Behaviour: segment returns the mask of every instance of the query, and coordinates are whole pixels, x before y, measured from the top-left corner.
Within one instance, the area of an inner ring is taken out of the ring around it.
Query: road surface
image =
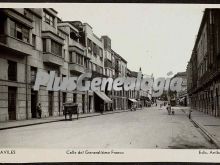
[[[137,149],[168,148],[214,148],[214,146],[207,141],[201,134],[198,129],[194,126],[183,112],[179,109],[175,110],[175,115],[168,115],[166,109],[159,110],[158,106],[150,108],[145,108],[141,110],[125,112],[84,118],[78,120],[68,121],[62,121],[44,124],[25,127],[3,130],[0,131],[0,144],[1,148],[5,147],[20,148],[106,148]]]

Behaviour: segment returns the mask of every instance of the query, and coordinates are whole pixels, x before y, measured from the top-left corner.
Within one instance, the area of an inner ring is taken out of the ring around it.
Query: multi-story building
[[[65,77],[78,76],[83,73],[92,72],[92,78],[97,77],[110,77],[114,78],[127,76],[127,61],[111,49],[111,39],[107,36],[97,37],[93,32],[92,28],[89,24],[78,21],[62,21],[58,16],[58,12],[51,8],[39,9],[20,9],[0,9],[0,100],[0,121],[17,120],[29,119],[38,117],[37,108],[37,103],[41,103],[42,111],[42,117],[63,115],[63,103],[70,101],[78,103],[80,113],[99,112],[103,110],[124,109],[128,108],[129,91],[109,91],[111,92],[89,91],[84,92],[78,91],[49,91],[42,84],[37,92],[33,88],[38,70],[49,74],[51,71],[55,71],[55,76],[60,77],[62,81]]]
[[[141,106],[143,107],[147,107],[151,106],[152,93],[153,89],[152,87],[146,91],[140,90],[140,96]],[[143,76],[141,77],[145,78],[149,78],[153,79],[153,75],[149,75],[143,74]]]
[[[89,62],[90,60],[86,55],[86,53],[85,32],[84,34],[82,23],[78,21],[73,22],[69,21],[61,21],[57,24],[59,29],[67,32],[67,41],[65,45],[67,49],[63,52],[67,55],[66,59],[68,71],[68,75],[71,76],[79,76],[84,73],[89,72],[90,72],[89,66]],[[70,98],[68,100],[78,104],[80,114],[81,113],[85,113],[92,112],[93,110],[93,102],[92,100],[93,94],[88,92],[83,92],[76,90],[75,89],[72,93],[70,92],[63,92],[63,100],[67,102],[66,97]]]
[[[132,104],[136,104],[139,108],[140,104],[139,91],[136,91],[135,89],[133,90],[129,90],[127,96],[128,99],[127,102],[128,109],[130,109],[132,105]],[[131,71],[131,70],[127,68],[127,77],[136,78],[137,78],[138,74],[138,72]]]
[[[31,82],[31,75],[29,75],[31,67],[28,64],[30,60],[29,56],[33,55],[40,56],[41,45],[36,45],[36,42],[34,40],[41,40],[41,33],[40,29],[41,23],[41,11],[36,10],[14,9],[1,9],[0,12],[0,51],[1,51],[0,56],[0,106],[0,121],[23,119],[34,117],[35,114],[32,115],[30,108],[29,108],[31,100],[28,96],[31,96],[31,92],[30,88]],[[33,27],[33,19],[36,19],[36,23]],[[26,71],[29,70],[29,72]]]
[[[114,72],[113,63],[113,55],[112,55],[113,53],[111,47],[111,39],[107,36],[103,36],[101,37],[104,44],[104,74],[109,77],[113,77],[113,70]]]
[[[58,92],[47,91],[43,85],[38,92],[33,90],[33,83],[34,83],[37,71],[49,72],[51,70],[55,70],[57,76],[63,75],[67,75],[67,68],[64,67],[63,48],[65,38],[58,35],[57,22],[57,12],[52,9],[1,9],[1,41],[0,39],[1,47],[1,79],[1,93],[2,99],[0,120],[19,120],[33,118],[37,118],[36,107],[37,102],[42,103],[42,116],[44,117],[61,114],[61,107],[59,103],[60,96]]]
[[[219,44],[220,38],[220,9],[205,9],[205,11],[201,23],[196,40],[190,60],[188,64],[187,71],[188,82],[188,86],[187,90],[190,98],[190,103],[192,108],[196,109],[205,113],[210,114],[214,116],[219,116],[220,112],[219,104],[220,82],[220,48]]]
[[[83,26],[84,31],[85,35],[86,51],[86,56],[90,59],[89,64],[89,68],[92,72],[92,77],[107,77],[107,75],[105,75],[104,66],[104,41],[103,39],[98,37],[97,35],[93,33],[92,27],[87,23],[84,23]],[[93,103],[94,111],[97,112],[109,110],[111,106],[112,102],[112,101],[106,94],[106,92],[95,91],[95,92],[90,91],[88,92],[93,93]]]
[[[114,78],[121,77],[126,77],[127,75],[127,61],[117,53],[116,52],[112,50],[112,58],[113,68],[114,68],[112,72]],[[112,95],[113,105],[113,109],[118,110],[128,109],[128,91],[124,91],[124,89],[121,91],[113,91]]]
[[[178,104],[182,105],[187,106],[188,102],[187,87],[187,76],[186,72],[179,72],[173,76],[172,79],[175,78],[182,78],[181,89],[181,90],[175,93],[175,99]]]

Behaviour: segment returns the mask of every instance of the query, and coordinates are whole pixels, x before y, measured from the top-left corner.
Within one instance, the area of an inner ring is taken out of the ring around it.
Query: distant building
[[[177,103],[184,106],[187,106],[189,101],[188,101],[187,86],[187,76],[186,72],[179,72],[173,76],[173,78],[178,77],[178,78],[182,78],[181,90],[177,92],[176,93],[175,98]]]
[[[187,67],[187,72],[188,86],[187,90],[189,95],[190,101],[189,101],[192,108],[214,116],[220,116],[220,108],[219,106],[220,102],[219,98],[220,88],[220,59],[219,61],[220,53],[220,13],[220,9],[214,9],[208,8],[210,9],[205,9],[194,47],[192,53],[190,60]]]
[[[107,78],[110,77],[114,78],[119,77],[134,76],[127,68],[127,61],[120,55],[112,49],[110,37],[106,36],[98,37],[93,31],[92,27],[87,23],[83,23],[79,21],[62,21],[58,16],[58,12],[51,8],[27,9],[22,8],[16,9],[6,9],[0,9],[0,121],[33,119],[39,117],[36,108],[37,103],[41,103],[42,111],[42,117],[57,116],[63,115],[63,103],[71,101],[78,104],[80,113],[89,113],[106,111],[111,110],[121,110],[129,108],[128,103],[129,98],[140,99],[138,92],[132,91],[90,91],[82,92],[77,90],[71,91],[48,91],[45,86],[41,85],[39,91],[34,91],[33,88],[38,70],[47,73],[51,71],[55,71],[55,76],[62,80],[66,77],[79,76],[83,73],[89,72],[92,73],[92,78],[97,77]]]

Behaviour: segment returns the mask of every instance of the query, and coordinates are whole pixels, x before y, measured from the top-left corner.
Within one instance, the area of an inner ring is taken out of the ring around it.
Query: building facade
[[[175,78],[182,78],[181,89],[180,91],[176,92],[175,93],[174,98],[175,96],[176,103],[183,106],[187,106],[189,102],[187,91],[187,76],[186,72],[179,72],[173,76],[172,79]]]
[[[129,108],[128,103],[128,98],[136,98],[135,94],[128,91],[104,91],[106,92],[90,91],[82,92],[77,90],[73,91],[50,91],[46,90],[46,86],[41,86],[38,91],[33,90],[34,85],[37,73],[39,71],[50,74],[50,71],[55,71],[55,76],[60,77],[61,81],[66,78],[73,76],[78,76],[84,73],[88,72],[92,73],[92,78],[97,77],[105,78],[110,77],[114,78],[119,77],[128,77],[127,62],[124,58],[111,49],[111,39],[107,36],[99,37],[93,33],[92,27],[87,23],[83,23],[79,21],[62,21],[58,16],[58,12],[51,8],[27,9],[21,9],[0,9],[0,100],[0,121],[33,119],[39,117],[36,108],[37,103],[41,103],[42,111],[42,117],[56,116],[63,115],[63,103],[68,102],[74,102],[78,104],[80,113],[86,113],[99,112],[103,110],[117,110]]]
[[[214,116],[219,116],[220,114],[219,102],[220,84],[220,42],[220,9],[205,9],[205,11],[201,23],[191,57],[187,67],[187,81],[188,85],[187,87],[187,91],[189,95],[190,101],[189,101],[192,108]]]

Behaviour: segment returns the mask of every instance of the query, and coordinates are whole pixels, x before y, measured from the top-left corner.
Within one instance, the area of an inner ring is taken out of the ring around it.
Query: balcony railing
[[[33,50],[33,46],[28,43],[27,43],[23,41],[7,35],[0,35],[0,42],[1,46],[5,46],[4,47],[14,51],[19,52],[15,55],[30,55],[32,54],[34,49]]]
[[[92,78],[97,77],[107,77],[107,76],[96,71],[92,71]]]
[[[84,66],[81,65],[76,63],[69,63],[69,70],[72,71],[80,73],[84,73],[89,72],[89,69]]]
[[[71,40],[69,47],[69,51],[74,51],[83,55],[85,55],[85,47],[81,44],[73,40]]]
[[[104,67],[113,68],[112,62],[110,60],[106,59],[105,59],[104,63]]]
[[[57,56],[51,53],[43,53],[43,62],[46,63],[53,64],[61,66],[64,64],[64,60],[61,56]]]

